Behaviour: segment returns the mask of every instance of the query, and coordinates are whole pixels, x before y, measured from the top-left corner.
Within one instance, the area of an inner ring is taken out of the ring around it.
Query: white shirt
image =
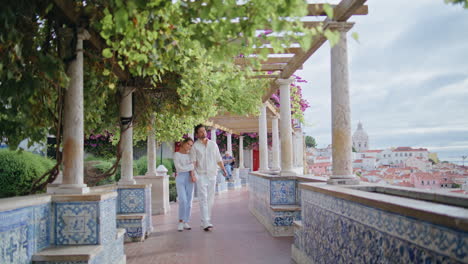
[[[217,162],[222,162],[222,158],[220,154],[218,146],[214,141],[208,140],[206,145],[201,142],[201,140],[197,140],[193,145],[191,152],[192,161],[196,162],[196,166],[195,169],[198,175],[205,175],[213,177],[216,177],[218,168]]]
[[[177,172],[188,172],[194,170],[194,165],[189,154],[184,154],[179,152],[175,152],[174,155],[174,163]]]

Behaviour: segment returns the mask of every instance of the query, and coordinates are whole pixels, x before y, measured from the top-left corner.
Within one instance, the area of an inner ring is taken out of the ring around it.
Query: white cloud
[[[441,1],[416,0],[412,1],[400,0],[396,1],[368,1],[370,15],[351,18],[356,24],[352,31],[358,32],[360,36],[359,43],[348,37],[348,48],[353,129],[355,129],[358,120],[362,121],[376,147],[407,145],[451,146],[455,142],[468,141],[468,124],[465,120],[468,112],[468,61],[465,56],[468,52],[468,35],[462,33],[462,29],[467,27],[466,11],[459,6],[446,5]],[[310,82],[302,87],[304,96],[313,106],[305,114],[306,125],[305,132],[315,137],[320,147],[331,143],[330,69],[330,46],[326,44],[304,64],[304,69],[298,73]],[[457,144],[457,146],[465,146],[468,144]]]

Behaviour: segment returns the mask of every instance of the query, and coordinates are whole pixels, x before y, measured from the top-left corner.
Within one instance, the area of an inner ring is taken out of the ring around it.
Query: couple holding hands
[[[176,185],[179,207],[179,216],[178,231],[188,230],[192,229],[189,224],[193,197],[194,183],[197,182],[198,197],[200,206],[201,220],[201,226],[206,231],[210,231],[213,227],[211,220],[211,213],[214,199],[218,166],[223,170],[223,174],[226,178],[227,173],[221,156],[217,144],[207,138],[207,133],[206,128],[202,125],[195,126],[195,136],[199,139],[195,142],[190,138],[186,138],[182,143],[179,152],[174,153],[174,162],[177,172],[176,181]]]

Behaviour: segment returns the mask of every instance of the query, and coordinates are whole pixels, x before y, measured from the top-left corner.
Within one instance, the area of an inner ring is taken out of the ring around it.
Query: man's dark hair
[[[200,124],[196,126],[194,130],[195,132],[195,137],[198,133],[198,130],[203,127],[205,126],[201,124]]]

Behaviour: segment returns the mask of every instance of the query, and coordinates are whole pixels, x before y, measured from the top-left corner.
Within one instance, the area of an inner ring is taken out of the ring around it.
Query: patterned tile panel
[[[51,204],[46,204],[34,207],[34,235],[36,243],[34,250],[34,252],[40,251],[47,247],[51,244],[50,236],[51,218],[51,214],[52,208]]]
[[[294,180],[271,180],[270,183],[271,186],[270,199],[272,205],[295,205],[296,203],[296,181]]]
[[[116,200],[117,199],[114,198],[105,200],[100,203],[100,224],[102,232],[102,239],[101,243],[105,245],[114,242],[116,235]]]
[[[117,227],[120,228],[124,228],[126,231],[125,235],[126,241],[130,241],[134,238],[141,238],[145,236],[146,230],[146,224],[141,221],[142,220],[134,219],[118,219],[117,222]]]
[[[293,225],[293,221],[300,220],[301,220],[301,212],[299,211],[292,211],[294,212],[288,211],[275,211],[277,212],[273,212],[273,220],[274,218],[273,225],[276,226],[291,226]]]
[[[129,189],[119,188],[118,191],[117,214],[140,213],[145,213],[145,188],[138,189],[130,188]]]
[[[381,210],[307,190],[303,190],[302,195],[303,228],[301,234],[295,235],[295,245],[311,258],[313,262],[322,263],[454,263],[468,263],[468,233],[451,229]]]
[[[151,201],[151,188],[146,188],[145,191],[145,197],[146,195],[145,202],[146,200],[145,207],[147,225],[146,228],[147,232],[149,232],[153,229],[152,226],[152,220]]]
[[[56,203],[55,208],[56,220],[55,218],[56,232],[55,236],[56,238],[56,245],[87,244],[91,245],[99,243],[99,206],[98,202],[69,202],[65,203]]]
[[[33,215],[33,208],[29,207],[23,208],[0,213],[0,263],[28,263],[32,255],[34,244],[33,235],[34,229],[33,224],[34,220]]]

